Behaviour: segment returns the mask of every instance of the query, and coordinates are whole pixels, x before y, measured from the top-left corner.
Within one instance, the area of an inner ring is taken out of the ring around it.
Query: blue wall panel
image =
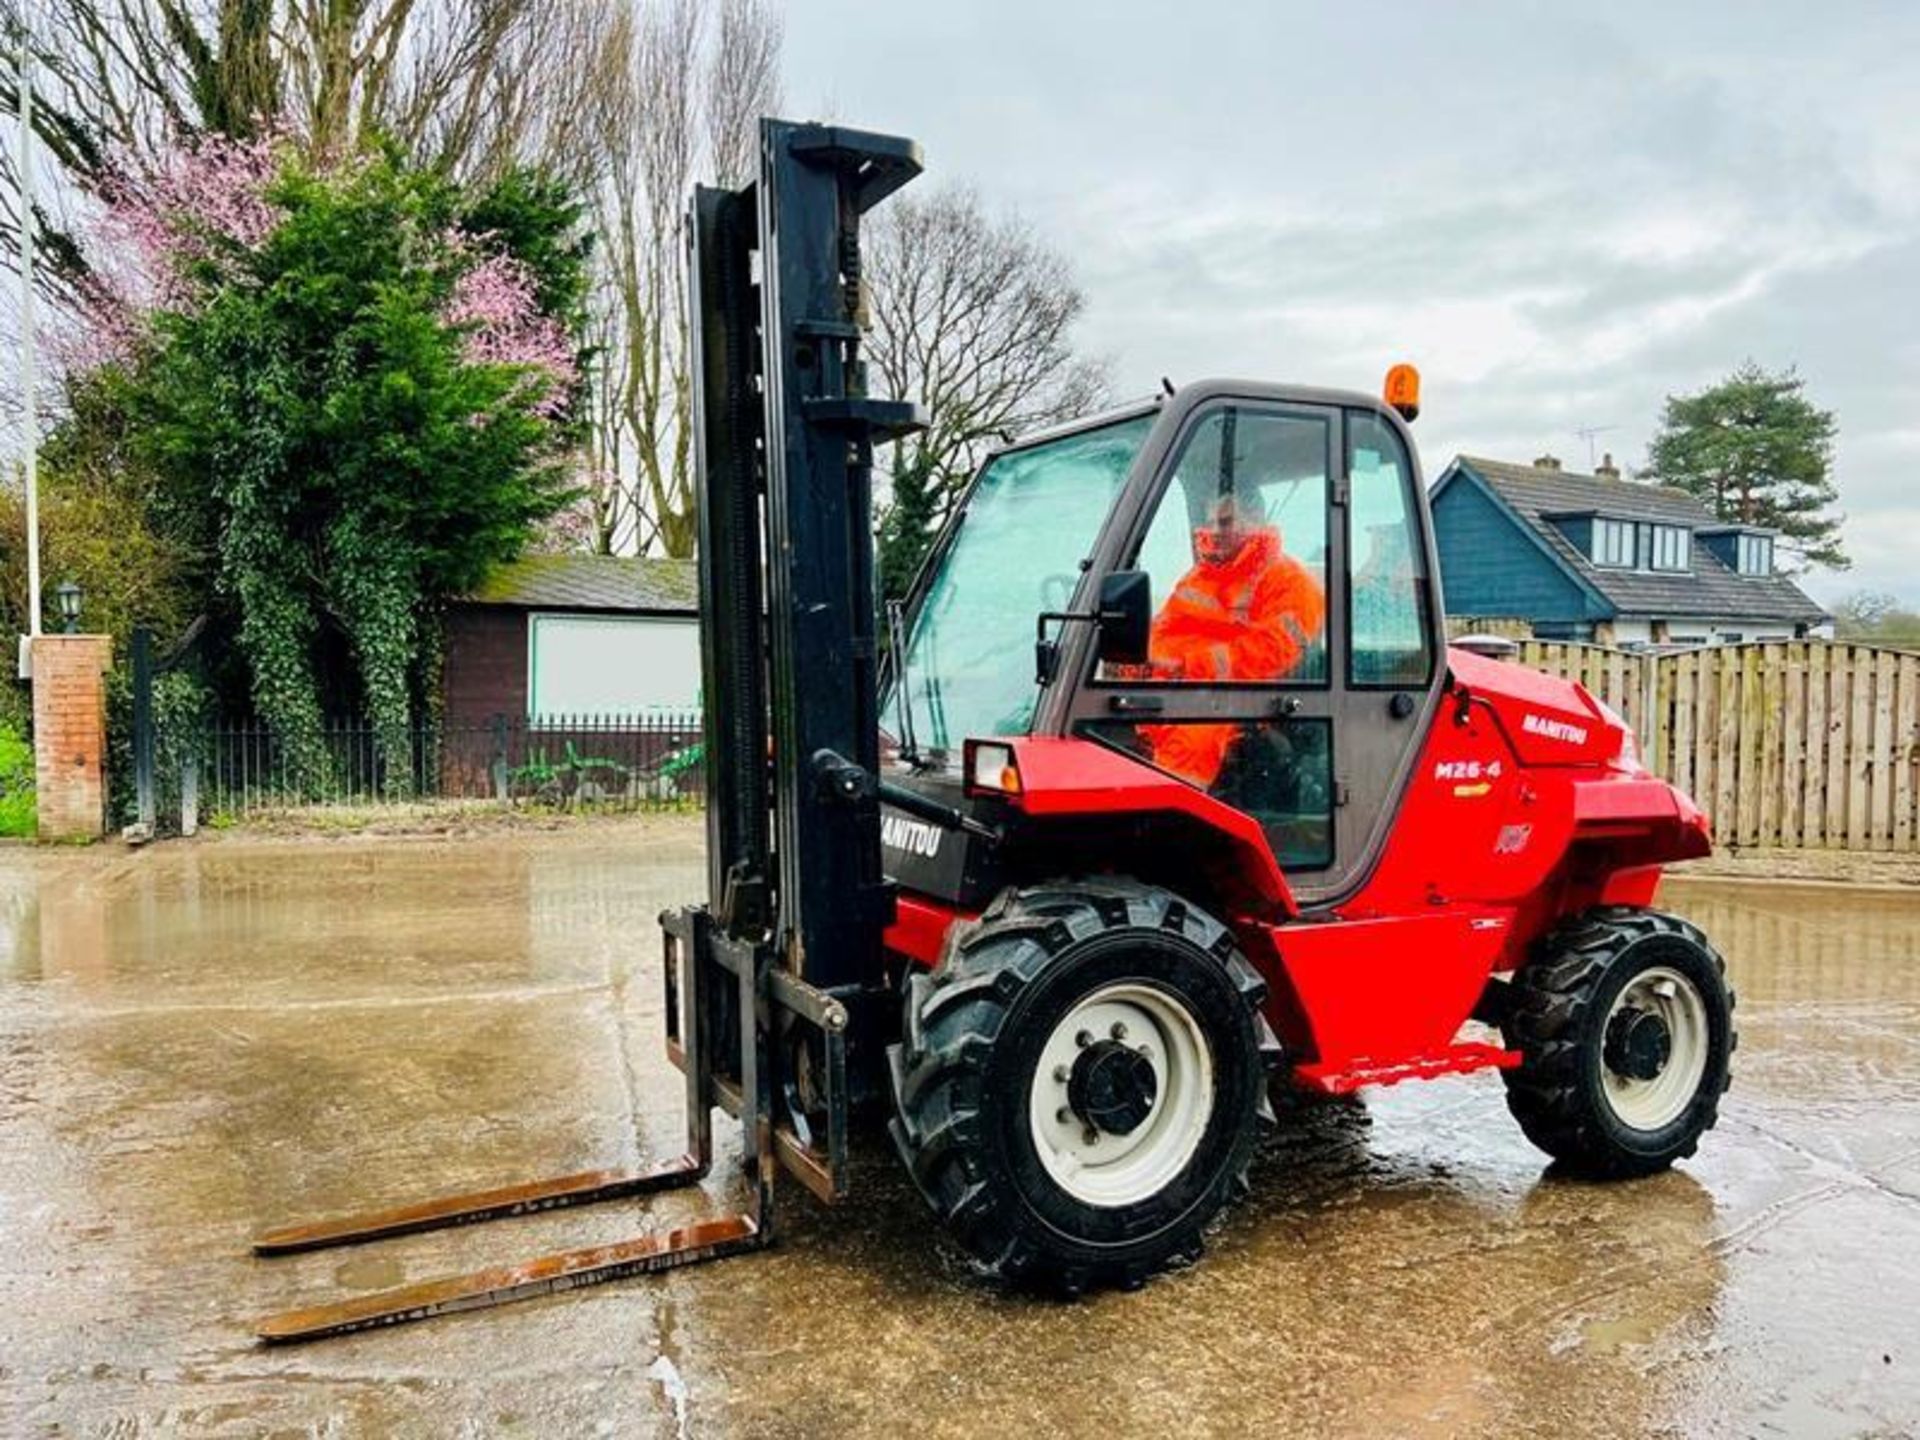
[[[1555,525],[1574,547],[1584,555],[1592,555],[1592,543],[1593,516],[1578,516],[1547,522]]]
[[[1447,611],[1454,615],[1523,617],[1536,620],[1575,622],[1590,619],[1585,594],[1471,478],[1462,473],[1449,482],[1432,507]]]

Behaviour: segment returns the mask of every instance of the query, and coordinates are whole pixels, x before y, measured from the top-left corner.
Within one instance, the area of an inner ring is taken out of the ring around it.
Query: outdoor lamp
[[[69,579],[58,586],[56,592],[60,613],[63,619],[65,633],[70,635],[76,633],[82,604],[82,590],[78,584]]]

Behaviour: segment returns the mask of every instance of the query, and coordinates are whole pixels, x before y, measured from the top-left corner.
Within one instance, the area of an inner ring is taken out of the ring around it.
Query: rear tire
[[[982,1273],[1076,1294],[1088,1288],[1137,1285],[1157,1269],[1199,1256],[1204,1228],[1226,1202],[1243,1192],[1258,1118],[1265,1113],[1268,1068],[1280,1049],[1260,1010],[1266,987],[1219,922],[1164,890],[1121,879],[1060,883],[1007,893],[972,925],[955,929],[939,968],[908,981],[903,1042],[891,1051],[897,1105],[892,1134],[919,1189]]]
[[[1716,1123],[1720,1098],[1730,1084],[1730,1057],[1737,1043],[1732,1013],[1736,997],[1726,983],[1724,961],[1697,928],[1673,916],[1637,908],[1612,907],[1585,912],[1550,932],[1515,978],[1500,1023],[1508,1044],[1524,1054],[1521,1066],[1504,1072],[1509,1107],[1531,1142],[1578,1174],[1600,1179],[1651,1175],[1696,1152],[1700,1136]]]

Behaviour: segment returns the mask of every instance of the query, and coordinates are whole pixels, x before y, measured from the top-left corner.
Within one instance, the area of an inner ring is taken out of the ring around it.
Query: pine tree
[[[892,477],[893,499],[879,527],[879,569],[883,600],[904,597],[931,542],[942,499],[937,468],[924,450],[906,456]]]
[[[1776,550],[1792,560],[1796,572],[1816,566],[1839,571],[1851,567],[1839,538],[1845,515],[1832,509],[1838,498],[1832,474],[1833,444],[1837,429],[1833,413],[1816,407],[1804,394],[1805,382],[1791,369],[1773,375],[1750,361],[1725,380],[1693,395],[1668,396],[1661,429],[1651,444],[1642,477],[1686,491],[1700,499],[1723,522],[1769,527],[1780,532]]]

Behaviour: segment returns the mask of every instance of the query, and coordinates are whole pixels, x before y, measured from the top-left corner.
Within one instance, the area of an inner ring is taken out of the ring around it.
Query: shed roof
[[[1565,567],[1593,589],[1622,616],[1656,618],[1744,619],[1816,624],[1830,617],[1788,577],[1739,575],[1730,569],[1702,542],[1702,534],[1725,527],[1694,497],[1678,490],[1625,480],[1462,455],[1453,464],[1473,473],[1533,530]],[[1686,526],[1693,531],[1690,572],[1655,572],[1597,566],[1547,517],[1584,514],[1631,521]]]
[[[529,556],[497,568],[482,584],[462,598],[466,603],[535,609],[584,610],[693,615],[698,613],[698,588],[696,562],[687,558],[575,555]]]

